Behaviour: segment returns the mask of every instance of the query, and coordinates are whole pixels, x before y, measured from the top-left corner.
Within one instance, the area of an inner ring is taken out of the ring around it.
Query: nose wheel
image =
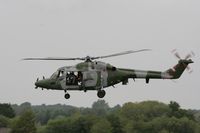
[[[103,98],[105,96],[106,92],[104,90],[100,90],[97,92],[97,96],[100,98]]]
[[[67,93],[63,96],[67,99],[69,99],[70,98],[70,94],[68,93]]]

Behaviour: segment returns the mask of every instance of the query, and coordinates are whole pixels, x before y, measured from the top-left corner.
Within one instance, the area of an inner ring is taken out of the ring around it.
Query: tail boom
[[[159,71],[150,71],[140,70],[126,69],[118,68],[118,72],[119,70],[122,75],[123,75],[124,79],[132,78],[134,79],[138,78],[139,79],[146,79],[146,83],[149,83],[149,80],[152,79],[176,79],[180,78],[180,77],[183,73],[187,67],[190,63],[194,63],[193,62],[190,58],[189,60],[179,60],[178,64],[176,65],[172,68],[168,69],[168,70],[163,72]]]
[[[178,64],[176,65],[172,68],[171,68],[164,72],[162,74],[163,79],[176,79],[180,78],[183,73],[189,64],[193,63],[194,62],[190,59],[188,60],[179,60]]]

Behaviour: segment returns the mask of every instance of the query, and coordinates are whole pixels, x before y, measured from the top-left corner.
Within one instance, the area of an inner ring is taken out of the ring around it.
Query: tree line
[[[16,133],[200,133],[200,111],[196,110],[186,110],[181,108],[177,102],[172,101],[168,104],[163,103],[155,101],[147,101],[136,103],[128,102],[121,106],[117,105],[113,107],[109,107],[108,103],[103,100],[99,100],[94,102],[91,108],[76,107],[72,106],[58,104],[56,105],[40,105],[34,106],[27,102],[20,105],[0,104],[0,129],[4,128],[9,129],[7,132]]]

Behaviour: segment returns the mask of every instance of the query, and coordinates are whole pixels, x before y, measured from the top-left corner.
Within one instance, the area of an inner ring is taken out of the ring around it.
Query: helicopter
[[[150,49],[135,50],[137,51],[132,50],[119,53],[102,56],[93,57],[89,56],[84,57],[80,58],[66,58],[60,57],[56,58],[52,57],[42,58],[25,58],[22,60],[60,60],[64,61],[69,60],[79,60],[84,61],[73,66],[66,66],[58,68],[56,72],[55,71],[49,79],[44,77],[40,81],[38,77],[35,83],[35,89],[40,88],[50,90],[48,89],[55,90],[61,90],[65,92],[64,98],[69,99],[70,97],[69,91],[75,91],[75,90],[87,92],[88,91],[93,90],[97,91],[97,96],[102,99],[106,94],[104,89],[108,87],[113,86],[119,83],[122,83],[122,85],[127,85],[129,79],[145,79],[147,85],[151,79],[177,79],[181,76],[185,69],[190,70],[188,65],[193,62],[191,58],[193,54],[188,54],[183,60],[175,50],[172,52],[175,52],[175,56],[179,59],[178,63],[174,67],[169,69],[165,71],[155,71],[143,70],[139,70],[124,68],[118,68],[108,63],[97,61],[99,59],[109,58],[111,57],[124,55],[134,53],[142,52],[146,51],[150,51]]]

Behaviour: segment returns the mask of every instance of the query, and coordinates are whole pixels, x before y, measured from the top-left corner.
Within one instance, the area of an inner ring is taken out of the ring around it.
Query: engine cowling
[[[116,71],[117,68],[109,64],[107,66],[107,70]]]

